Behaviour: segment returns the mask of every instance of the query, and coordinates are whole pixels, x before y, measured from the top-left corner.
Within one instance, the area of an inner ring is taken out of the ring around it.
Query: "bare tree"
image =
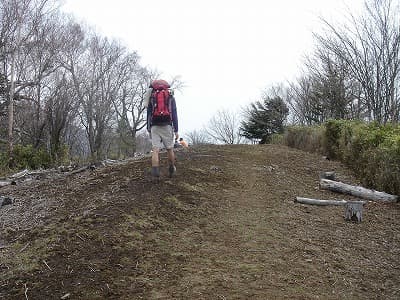
[[[210,142],[209,139],[207,132],[203,129],[201,130],[193,130],[189,132],[185,133],[185,137],[186,135],[189,143],[189,144],[194,145],[206,144]]]
[[[305,125],[311,125],[316,123],[320,123],[320,117],[321,113],[318,103],[314,103],[312,97],[312,85],[310,77],[311,76],[303,75],[294,82],[290,84],[288,91],[288,98],[287,103],[290,109],[290,113],[291,123]]]
[[[152,80],[159,77],[156,71],[141,66],[136,52],[130,51],[119,42],[105,38],[88,28],[61,14],[57,0],[0,0],[0,117],[0,142],[4,144],[8,143],[11,154],[14,143],[31,144],[36,147],[45,147],[54,159],[58,160],[66,142],[69,146],[72,155],[90,155],[93,160],[103,159],[110,144],[126,144],[126,155],[135,154],[136,135],[145,125],[145,109],[144,104],[145,94]],[[179,77],[175,77],[170,81],[174,89],[180,90],[184,84]]]
[[[389,121],[398,122],[400,107],[399,87],[400,57],[400,20],[399,13],[400,9],[398,1],[392,0],[370,0],[365,2],[365,13],[358,18],[350,13],[350,23],[339,26],[332,24],[325,20],[326,34],[316,34],[317,41],[346,65],[349,69],[349,75],[360,84],[362,89],[361,100],[367,111],[369,120],[375,120],[381,123],[385,123]]]
[[[65,70],[60,70],[53,76],[54,87],[51,91],[45,109],[48,127],[48,131],[50,148],[50,154],[55,161],[58,161],[63,153],[63,145],[66,140],[66,133],[69,127],[74,125],[78,107],[78,103],[72,80],[70,80],[69,75]]]
[[[92,34],[81,46],[82,54],[76,51],[71,53],[64,65],[71,73],[77,95],[80,101],[80,115],[81,123],[84,127],[86,131],[89,143],[92,160],[100,160],[103,156],[103,139],[108,129],[114,113],[112,99],[116,95],[118,87],[118,83],[115,79],[118,64],[117,63],[123,53],[123,49],[116,41],[110,42],[96,34]]]
[[[139,56],[135,53],[128,53],[121,61],[119,70],[120,86],[117,96],[113,100],[118,126],[118,130],[121,150],[124,155],[133,155],[136,150],[136,135],[146,124],[145,111],[145,107],[144,103],[145,99],[145,94],[149,86],[154,74],[146,68],[141,67],[139,63]]]
[[[2,19],[4,23],[3,28],[8,31],[4,32],[2,29],[3,54],[4,64],[4,75],[10,83],[8,91],[8,140],[9,148],[10,166],[14,165],[13,159],[14,137],[13,138],[14,122],[14,105],[15,83],[15,62],[18,52],[17,52],[21,44],[21,28],[25,17],[24,12],[29,5],[29,2],[23,1],[22,5],[18,5],[16,1],[5,1],[1,2],[2,14]],[[7,66],[8,54],[10,57],[10,74],[8,77]]]
[[[47,0],[24,0],[20,1],[10,0],[0,0],[0,11],[2,23],[1,34],[3,70],[3,81],[5,81],[6,91],[8,95],[8,127],[9,147],[10,157],[12,162],[12,156],[14,140],[14,101],[24,98],[20,94],[26,87],[33,86],[35,83],[23,77],[23,73],[31,62],[26,59],[26,55],[32,47],[32,39],[35,35],[35,30],[39,28],[40,24],[52,11],[52,2]]]
[[[142,154],[150,152],[152,147],[151,142],[147,133],[148,132],[140,131],[137,136],[136,149],[139,154]]]
[[[169,82],[172,89],[174,89],[176,91],[182,91],[185,87],[186,86],[184,82],[181,77],[182,76],[175,76],[171,78]]]
[[[207,128],[206,129],[207,134],[214,140],[221,143],[228,144],[236,144],[240,143],[243,139],[239,132],[240,122],[236,114],[228,110],[219,110],[210,120]]]
[[[362,119],[364,111],[359,100],[361,92],[360,85],[350,75],[349,68],[343,60],[324,48],[317,47],[313,56],[308,56],[306,63],[307,70],[313,85],[312,94],[316,101],[319,101],[322,107],[323,121],[329,118],[340,119]]]
[[[52,15],[48,15],[36,23],[37,27],[33,28],[31,37],[24,45],[22,54],[20,56],[21,62],[19,68],[19,76],[21,84],[19,89],[24,91],[24,97],[20,99],[25,111],[29,113],[32,117],[22,119],[18,129],[25,134],[25,143],[32,144],[35,148],[44,146],[47,142],[47,131],[49,118],[46,117],[46,103],[50,101],[55,88],[59,87],[59,82],[53,82],[57,77],[52,76],[61,66],[57,58],[62,48],[61,39],[63,29],[62,29],[57,13]]]

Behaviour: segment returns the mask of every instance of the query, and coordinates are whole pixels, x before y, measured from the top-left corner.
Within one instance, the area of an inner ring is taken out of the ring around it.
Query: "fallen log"
[[[88,167],[86,166],[81,168],[80,168],[76,170],[72,171],[68,173],[67,172],[67,176],[73,175],[79,173],[83,172],[88,170]]]
[[[295,203],[299,203],[312,205],[325,206],[330,206],[328,205],[335,206],[345,206],[349,201],[343,200],[330,200],[316,199],[300,197],[296,197],[294,201]],[[360,204],[365,205],[366,203],[366,201],[351,201],[352,202],[359,202]]]
[[[364,188],[365,187],[355,186],[349,185],[344,183],[327,179],[320,179],[320,188],[340,193],[352,195],[358,197],[365,199],[377,201],[394,202],[398,201],[398,196],[389,194],[386,193]]]
[[[8,180],[6,181],[0,181],[0,188],[6,186],[13,184],[12,183],[12,182]]]
[[[30,172],[26,169],[23,170],[10,176],[10,178],[15,179],[19,179],[24,177],[28,175],[29,173]]]
[[[103,164],[106,165],[113,165],[120,164],[121,162],[121,161],[109,159],[107,159],[103,161]]]
[[[39,170],[34,170],[29,172],[28,175],[31,176],[44,175],[52,173],[56,173],[58,171],[55,169],[37,169]]]

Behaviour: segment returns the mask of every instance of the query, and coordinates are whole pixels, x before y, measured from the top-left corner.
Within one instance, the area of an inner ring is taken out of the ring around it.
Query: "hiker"
[[[181,137],[180,139],[179,137],[179,144],[184,148],[188,148],[188,145],[186,141],[183,141],[185,140]]]
[[[176,171],[174,150],[174,134],[176,139],[179,139],[178,128],[178,119],[175,99],[168,83],[164,80],[154,80],[151,84],[145,100],[145,107],[147,104],[147,129],[150,135],[152,143],[152,165],[151,174],[154,179],[158,179],[160,177],[159,154],[161,148],[164,147],[167,151],[169,166],[169,176],[172,177]]]

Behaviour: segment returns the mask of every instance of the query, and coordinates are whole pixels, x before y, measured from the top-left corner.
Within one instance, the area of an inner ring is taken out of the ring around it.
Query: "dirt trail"
[[[300,196],[324,199],[351,199],[351,197],[318,190],[318,176],[321,171],[335,171],[339,180],[352,184],[357,183],[348,170],[336,162],[328,161],[319,156],[279,146],[211,146],[178,152],[178,175],[170,180],[164,176],[159,184],[153,185],[144,174],[149,162],[145,159],[66,178],[28,183],[22,186],[2,188],[0,193],[14,196],[16,200],[13,206],[0,208],[1,227],[0,246],[0,299],[23,299],[26,293],[29,299],[113,299],[400,299],[400,213],[398,204],[378,204],[369,202],[364,210],[364,221],[359,224],[344,222],[342,207],[314,207],[293,203],[294,196]]]

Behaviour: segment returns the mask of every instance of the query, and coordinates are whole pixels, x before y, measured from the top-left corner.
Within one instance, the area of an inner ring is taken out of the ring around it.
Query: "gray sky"
[[[320,26],[319,15],[335,22],[340,20],[345,11],[358,12],[362,6],[363,0],[236,0],[204,0],[200,1],[170,0],[166,1],[158,0],[65,0],[64,10],[74,14],[79,21],[83,21],[94,27],[101,34],[118,39],[141,56],[142,64],[159,70],[167,80],[176,75],[180,75],[187,87],[176,95],[181,133],[203,128],[218,109],[231,109],[236,112],[251,102],[258,100],[263,89],[273,84],[294,80],[299,75],[304,54],[313,50],[312,31],[317,31]]]

